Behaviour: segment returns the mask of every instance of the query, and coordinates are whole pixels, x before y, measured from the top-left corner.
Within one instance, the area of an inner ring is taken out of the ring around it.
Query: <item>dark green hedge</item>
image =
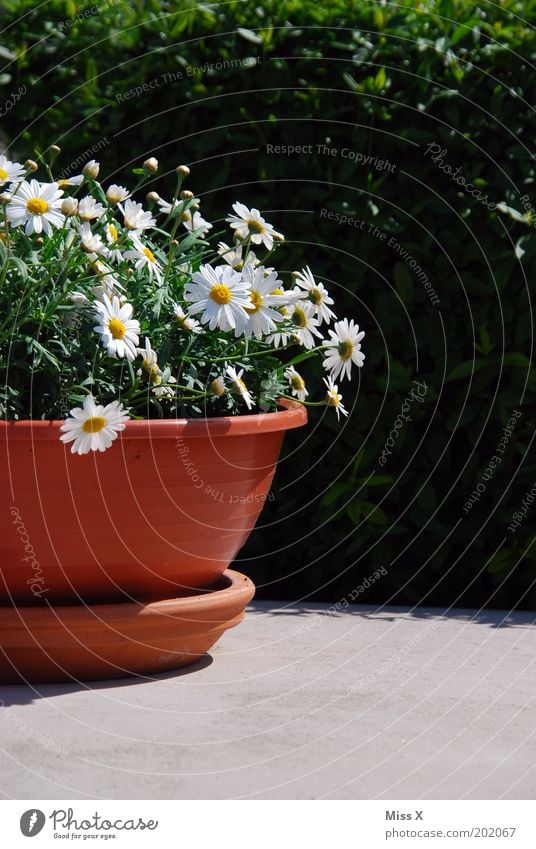
[[[353,592],[357,601],[535,607],[535,507],[527,496],[536,483],[533,442],[536,381],[531,365],[533,335],[530,269],[535,254],[534,219],[531,215],[533,112],[528,99],[533,86],[534,32],[525,21],[534,18],[535,2],[475,3],[469,0],[384,4],[362,0],[268,0],[209,4],[145,2],[87,4],[12,2],[3,3],[4,102],[23,85],[28,89],[9,112],[5,131],[24,156],[55,141],[62,146],[64,167],[73,171],[76,156],[90,151],[116,179],[147,154],[157,155],[169,171],[183,161],[192,167],[191,188],[201,193],[205,216],[218,220],[236,197],[259,207],[289,238],[285,260],[289,271],[307,262],[336,292],[344,313],[355,315],[366,332],[366,362],[359,386],[341,387],[356,408],[342,432],[331,419],[289,436],[270,504],[240,561],[267,597],[309,597],[336,600]],[[366,586],[362,581],[381,567],[388,572]],[[516,410],[511,435],[502,431]],[[306,148],[289,156],[280,146]],[[166,175],[154,185],[166,193]]]

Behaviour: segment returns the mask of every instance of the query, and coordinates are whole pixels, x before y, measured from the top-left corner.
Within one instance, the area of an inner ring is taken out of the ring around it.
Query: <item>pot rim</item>
[[[233,436],[262,433],[293,429],[305,425],[308,419],[306,407],[300,402],[288,399],[281,399],[278,403],[283,409],[276,412],[211,418],[130,420],[126,422],[125,429],[118,434],[119,439],[155,439],[181,436],[194,437]],[[0,439],[6,440],[19,439],[58,440],[63,420],[24,420],[16,421],[0,420]]]
[[[102,626],[127,624],[134,628],[150,628],[153,621],[161,628],[162,617],[176,617],[182,615],[186,619],[217,611],[228,605],[235,605],[240,598],[245,598],[244,608],[254,595],[255,587],[250,578],[235,570],[227,569],[214,585],[205,590],[198,590],[188,597],[163,597],[139,601],[123,600],[108,603],[60,604],[52,603],[40,606],[20,604],[2,607],[2,622],[0,626],[0,633],[23,627],[38,626],[41,632],[58,629],[61,625],[84,625],[88,632],[102,630]]]

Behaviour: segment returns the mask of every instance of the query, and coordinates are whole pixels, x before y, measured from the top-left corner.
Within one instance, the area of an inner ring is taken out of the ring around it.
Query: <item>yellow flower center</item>
[[[82,428],[85,433],[96,433],[102,430],[106,425],[106,419],[100,416],[96,416],[87,419],[84,423]]]
[[[296,307],[293,314],[292,319],[294,323],[301,328],[307,327],[307,317],[305,311],[300,307]]]
[[[191,222],[192,220],[192,216],[190,212],[188,211],[184,211],[181,215],[180,217],[182,222]]]
[[[243,380],[240,378],[235,379],[235,384],[238,390],[247,393],[248,391],[247,387]]]
[[[254,219],[248,219],[246,223],[250,232],[258,234],[261,234],[265,232],[265,228],[262,223]]]
[[[111,318],[108,323],[108,327],[111,334],[114,339],[118,339],[120,340],[124,338],[126,334],[126,328],[123,322],[118,318]]]
[[[113,224],[109,224],[108,227],[108,232],[111,238],[114,242],[118,240],[118,233],[117,229]]]
[[[4,169],[0,168],[0,180],[4,181],[8,179],[9,177],[9,173]]]
[[[327,394],[327,405],[330,406],[335,407],[339,406],[342,396],[333,390],[329,390]]]
[[[302,377],[297,374],[293,374],[291,380],[291,385],[294,390],[300,391],[305,388],[305,383]]]
[[[224,284],[217,284],[212,287],[210,292],[210,296],[213,301],[220,305],[224,305],[230,303],[232,298],[232,294],[230,288]]]
[[[250,292],[251,307],[246,307],[246,311],[251,314],[258,312],[262,308],[263,302],[263,297],[260,293],[256,291]]]
[[[58,186],[65,186],[69,185],[69,180],[67,179],[58,179],[57,182]]]
[[[2,244],[6,244],[9,242],[5,233],[0,232],[0,242],[4,243]]]
[[[320,305],[323,301],[323,297],[321,292],[318,288],[314,287],[309,293],[309,299],[312,303],[316,305]]]
[[[271,295],[278,296],[282,296],[284,293],[282,289],[281,288],[277,288],[273,290],[272,289]]]
[[[142,250],[143,253],[151,263],[155,263],[155,257],[153,252],[152,252],[150,248],[146,247],[145,246]]]
[[[338,352],[341,359],[345,361],[351,358],[354,348],[353,343],[349,340],[343,340],[338,345]]]
[[[34,215],[40,215],[45,213],[48,211],[49,207],[48,203],[42,198],[36,197],[28,200],[26,206],[28,212]]]

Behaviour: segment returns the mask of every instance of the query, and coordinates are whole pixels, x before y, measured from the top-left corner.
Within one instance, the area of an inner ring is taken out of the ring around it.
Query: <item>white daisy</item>
[[[318,329],[320,321],[316,316],[314,306],[308,301],[298,301],[293,306],[291,320],[294,325],[293,334],[306,349],[312,349],[315,345],[315,336],[322,339],[322,335]]]
[[[252,243],[257,244],[264,244],[267,249],[272,250],[274,239],[282,240],[283,236],[275,231],[273,227],[262,217],[258,209],[254,208],[250,209],[240,202],[235,202],[232,207],[236,215],[230,215],[225,219],[235,231],[235,236],[244,240],[250,238]]]
[[[273,333],[266,337],[266,341],[271,344],[276,348],[283,347],[287,346],[293,335],[290,331],[286,330],[278,330],[277,332]]]
[[[110,204],[114,205],[122,202],[126,200],[129,196],[129,191],[125,188],[117,184],[113,184],[109,186],[106,192],[106,198]]]
[[[329,330],[330,339],[325,344],[326,350],[323,365],[325,369],[329,371],[334,379],[346,377],[350,380],[352,363],[354,363],[359,367],[363,366],[365,356],[361,351],[360,343],[365,334],[353,320],[344,319],[335,323],[334,328]]]
[[[176,321],[183,330],[197,334],[203,331],[200,324],[197,320],[192,318],[184,311],[180,305],[173,303],[173,313]]]
[[[106,212],[106,208],[101,204],[97,202],[92,196],[86,196],[79,201],[78,210],[78,216],[83,221],[88,221],[99,218]]]
[[[242,368],[238,374],[235,369],[229,366],[226,370],[226,374],[230,379],[233,390],[242,397],[249,409],[251,409],[254,404],[254,400],[242,378],[244,371]]]
[[[192,280],[186,284],[184,297],[191,305],[189,312],[194,315],[201,313],[200,319],[202,324],[208,324],[211,331],[217,327],[224,331],[234,330],[236,336],[240,335],[249,319],[246,309],[250,304],[248,282],[229,266],[219,266],[213,269],[209,264],[201,265],[200,271],[193,274]]]
[[[130,250],[125,253],[125,258],[135,260],[135,269],[140,270],[147,267],[151,281],[155,276],[158,285],[162,285],[162,267],[156,258],[152,250],[137,238],[133,236],[132,241],[134,245],[134,250]]]
[[[133,307],[128,303],[121,305],[118,296],[113,296],[112,300],[104,294],[101,302],[95,302],[96,317],[101,323],[93,328],[101,334],[101,340],[109,356],[117,356],[132,361],[136,358],[139,339],[140,326],[138,321],[132,319]]]
[[[60,210],[63,192],[55,182],[46,184],[33,179],[29,181],[23,181],[17,186],[16,194],[12,195],[6,210],[7,218],[12,226],[25,225],[25,231],[27,235],[43,232],[49,236],[52,232],[53,227],[61,227],[66,219]]]
[[[139,377],[144,373],[149,382],[157,386],[162,383],[162,372],[158,365],[156,352],[152,348],[150,341],[147,337],[145,340],[145,349],[138,349],[138,353],[143,357],[142,366],[138,373]]]
[[[89,223],[85,222],[84,224],[78,226],[78,231],[80,238],[82,249],[89,254],[89,259],[96,259],[96,255],[99,254],[105,256],[109,253],[108,249],[104,244],[100,235],[94,234]]]
[[[176,384],[177,380],[173,376],[169,376],[165,385],[162,384],[157,386],[153,387],[152,391],[155,396],[161,398],[171,398],[175,397],[176,390],[173,388],[172,384]]]
[[[59,429],[63,432],[60,438],[63,443],[72,443],[71,452],[81,455],[86,454],[90,451],[105,451],[117,437],[118,433],[124,429],[129,417],[121,403],[114,401],[105,406],[97,405],[92,395],[87,395],[82,408],[78,407],[70,410],[69,417]]]
[[[124,204],[119,206],[124,217],[124,223],[127,229],[132,230],[142,230],[150,228],[154,226],[156,222],[154,218],[150,212],[143,209],[142,205],[134,201],[127,199]]]
[[[335,408],[337,414],[337,418],[340,419],[340,413],[348,417],[348,412],[342,404],[342,395],[338,393],[338,388],[331,377],[323,379],[327,387],[326,400],[327,405]]]
[[[69,186],[79,186],[84,180],[84,175],[76,175],[72,177],[62,178],[58,179],[57,182],[60,187]]]
[[[87,178],[91,179],[96,180],[99,174],[100,170],[100,164],[96,160],[92,159],[86,163],[82,169],[82,174]]]
[[[250,289],[249,293],[250,303],[246,308],[249,318],[248,322],[243,331],[247,339],[254,335],[258,340],[276,330],[277,324],[284,317],[273,307],[280,306],[284,301],[284,296],[273,293],[277,288],[277,275],[275,271],[265,276],[265,270],[263,266],[255,268],[251,265],[245,265],[241,278],[246,281]]]
[[[123,287],[111,274],[103,274],[99,280],[99,285],[92,288],[92,293],[97,300],[102,301],[106,295],[111,301],[115,295],[119,300],[120,304],[124,304],[127,299],[123,292]]]
[[[213,225],[205,220],[198,211],[192,211],[188,209],[181,214],[181,220],[184,227],[191,232],[195,232],[200,238],[204,237],[208,231],[212,229]]]
[[[300,401],[304,401],[309,394],[306,388],[305,382],[299,373],[295,370],[294,366],[290,366],[285,370],[284,375],[289,382],[292,393]]]
[[[109,254],[108,258],[111,262],[120,263],[123,259],[123,252],[118,248],[116,246],[119,240],[119,232],[116,225],[112,222],[106,224],[105,228],[106,240],[109,247]]]
[[[244,249],[242,245],[238,245],[231,247],[223,242],[218,242],[218,253],[224,261],[237,271],[241,271],[246,264],[256,266],[260,263],[253,251],[248,251],[247,255],[244,258],[243,253]]]
[[[324,322],[329,323],[332,318],[336,318],[335,313],[329,308],[334,302],[323,283],[319,282],[317,283],[308,265],[305,269],[295,274],[297,286],[307,292],[307,299],[316,307],[316,314],[320,320],[320,323]]]
[[[6,156],[2,154],[0,157],[0,188],[10,183],[17,183],[22,181],[25,170],[24,165],[8,160]]]
[[[179,202],[175,201],[172,203],[166,201],[162,198],[159,198],[157,202],[160,212],[167,215],[171,213],[172,209],[175,213],[179,206]]]

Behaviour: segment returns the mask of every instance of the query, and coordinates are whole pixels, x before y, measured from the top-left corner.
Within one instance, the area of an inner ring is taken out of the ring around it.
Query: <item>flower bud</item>
[[[54,144],[50,147],[50,149],[53,153],[58,154],[61,152],[61,148],[58,145]]]
[[[160,198],[159,194],[154,191],[150,191],[146,196],[147,201],[149,202],[156,203]]]
[[[63,200],[61,207],[61,210],[64,215],[69,216],[74,215],[78,208],[78,201],[74,198],[68,197]]]
[[[181,165],[176,168],[176,173],[184,176],[188,176],[190,174],[190,170],[188,166],[182,165]]]
[[[11,195],[7,192],[2,192],[0,195],[0,203],[6,203],[10,201],[11,199]]]
[[[155,157],[151,157],[143,162],[143,169],[148,172],[153,174],[157,172],[159,165],[158,161]]]
[[[225,393],[225,386],[224,381],[222,377],[217,377],[210,385],[210,389],[213,394],[217,397],[222,397]]]
[[[37,171],[38,169],[38,164],[33,160],[29,159],[24,162],[25,168],[29,171]]]
[[[95,179],[98,177],[100,169],[99,163],[94,160],[90,160],[82,169],[82,173],[86,178]]]
[[[185,191],[181,191],[180,195],[181,199],[185,200],[189,200],[193,198],[194,196],[192,192],[188,190],[183,190]]]

